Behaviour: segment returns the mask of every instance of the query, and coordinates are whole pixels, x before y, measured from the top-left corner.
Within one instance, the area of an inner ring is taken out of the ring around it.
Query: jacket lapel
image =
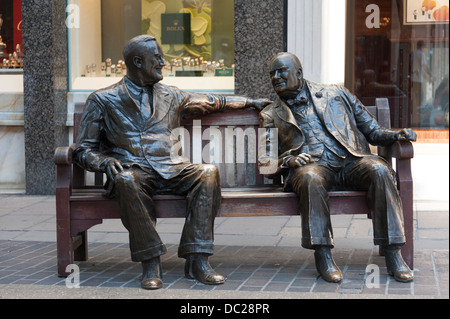
[[[153,107],[154,111],[152,117],[148,120],[154,124],[160,122],[167,114],[169,112],[172,102],[173,98],[166,86],[158,83],[153,86]]]
[[[326,115],[328,105],[328,101],[327,96],[325,96],[326,92],[324,92],[324,89],[322,85],[322,87],[316,83],[310,81],[306,81],[308,87],[311,95],[313,106],[314,106],[317,113],[323,124],[324,123],[325,123],[324,119],[325,113]]]
[[[280,140],[281,152],[280,156],[286,156],[296,152],[300,149],[304,142],[304,138],[303,134],[301,130],[298,126],[295,118],[290,108],[280,99],[278,99],[275,111],[280,120],[286,124],[286,125],[281,124],[279,127]]]
[[[141,122],[140,110],[140,106],[138,106],[130,95],[130,94],[123,78],[118,84],[118,92],[119,98],[121,102],[120,104],[124,106],[121,109],[124,116],[134,125]]]
[[[348,141],[352,140],[352,131],[348,129],[348,115],[345,108],[335,105],[335,103],[340,103],[339,101],[341,98],[337,93],[330,97],[330,90],[325,90],[325,88],[313,82],[308,82],[313,101],[318,115],[324,126],[335,138],[339,142],[348,149]]]
[[[280,119],[294,126],[298,129],[300,130],[298,126],[294,116],[290,108],[279,98],[278,99],[277,104],[275,109],[277,114]]]

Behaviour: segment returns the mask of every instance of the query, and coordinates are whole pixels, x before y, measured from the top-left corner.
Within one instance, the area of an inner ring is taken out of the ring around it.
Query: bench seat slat
[[[260,187],[236,188],[222,189],[222,199],[247,199],[270,198],[296,198],[296,194],[292,192],[283,192],[281,187],[262,186]],[[102,197],[103,189],[75,189],[70,199],[72,201],[107,201],[108,199],[103,196]],[[330,198],[337,197],[365,197],[367,192],[357,191],[333,191],[328,193]],[[170,200],[184,200],[184,196],[170,195],[156,195],[151,198],[155,201]]]
[[[299,214],[297,209],[298,203],[297,195],[291,192],[282,192],[281,187],[267,186],[256,187],[225,189],[222,190],[222,202],[218,217],[225,217],[271,216],[290,216]],[[71,219],[76,220],[93,219],[91,220],[118,218],[120,217],[118,201],[110,200],[102,196],[103,189],[87,189],[85,190],[74,190],[73,194],[70,199],[71,207]],[[330,192],[330,207],[333,215],[350,214],[370,214],[366,201],[366,192],[340,191],[338,192]],[[158,218],[185,218],[186,197],[173,195],[156,195],[152,197],[154,201]]]

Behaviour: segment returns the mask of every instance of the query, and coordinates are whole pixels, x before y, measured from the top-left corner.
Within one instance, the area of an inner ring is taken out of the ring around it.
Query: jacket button
[[[314,95],[318,98],[322,98],[323,97],[323,93],[322,92],[318,92]]]
[[[342,99],[338,96],[336,96],[335,99],[336,101],[340,101]]]

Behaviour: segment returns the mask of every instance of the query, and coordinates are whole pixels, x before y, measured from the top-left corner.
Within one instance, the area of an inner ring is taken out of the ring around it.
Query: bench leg
[[[69,200],[69,191],[65,188],[56,188],[56,219],[57,251],[57,268],[58,276],[65,277],[69,275],[69,272],[66,271],[66,267],[71,264],[73,264],[74,259],[73,248],[73,243],[71,235],[70,215]]]
[[[74,260],[77,261],[87,261],[88,259],[88,248],[87,231],[82,231],[77,238],[80,242],[73,245],[76,247],[74,253]]]
[[[408,157],[408,159],[402,159],[397,160],[397,174],[399,183],[400,195],[402,200],[403,208],[404,224],[406,240],[406,244],[402,248],[402,255],[405,261],[412,271],[414,268],[414,230],[413,207],[413,184],[411,170],[411,161]]]
[[[65,277],[69,275],[70,273],[66,271],[66,267],[74,262],[73,244],[70,232],[70,223],[68,226],[66,222],[58,220],[57,223],[57,264],[58,276]]]
[[[414,268],[414,240],[413,236],[414,230],[414,226],[412,204],[410,210],[405,210],[404,216],[406,243],[402,248],[402,255],[406,263],[407,263],[411,270],[415,269]]]

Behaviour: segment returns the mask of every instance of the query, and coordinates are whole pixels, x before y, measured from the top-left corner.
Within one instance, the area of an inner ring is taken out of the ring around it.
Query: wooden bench
[[[74,144],[69,147],[61,147],[56,150],[54,159],[57,167],[56,203],[57,225],[57,252],[58,274],[67,277],[66,267],[75,261],[84,261],[88,260],[87,233],[88,229],[106,219],[120,219],[118,202],[103,197],[103,174],[95,174],[95,185],[87,185],[86,172],[71,161]],[[256,163],[245,163],[243,164],[218,164],[221,173],[222,203],[218,217],[277,216],[299,215],[297,207],[297,196],[293,193],[283,192],[279,181],[269,180],[260,175]],[[405,227],[407,243],[402,250],[405,260],[413,269],[413,186],[411,174],[411,159],[413,155],[412,143],[396,143],[388,147],[378,149],[378,153],[391,162],[396,159],[394,167],[397,173],[399,191],[403,202]],[[252,128],[257,132],[259,124],[257,111],[247,110],[236,112],[211,114],[195,120],[201,120],[202,131],[211,127],[218,128],[223,134],[227,127]],[[332,215],[347,214],[366,214],[370,219],[370,210],[367,204],[365,192],[345,191],[334,191],[329,194]],[[185,197],[164,195],[153,197],[158,218],[185,218]],[[375,106],[367,108],[379,119],[380,125],[390,128],[389,109],[387,99],[378,99]],[[78,104],[75,108],[74,117],[74,142],[76,139],[82,113],[83,105]],[[182,124],[191,133],[193,121]],[[203,141],[203,146],[207,146],[208,141]],[[299,239],[302,234],[299,228]]]

